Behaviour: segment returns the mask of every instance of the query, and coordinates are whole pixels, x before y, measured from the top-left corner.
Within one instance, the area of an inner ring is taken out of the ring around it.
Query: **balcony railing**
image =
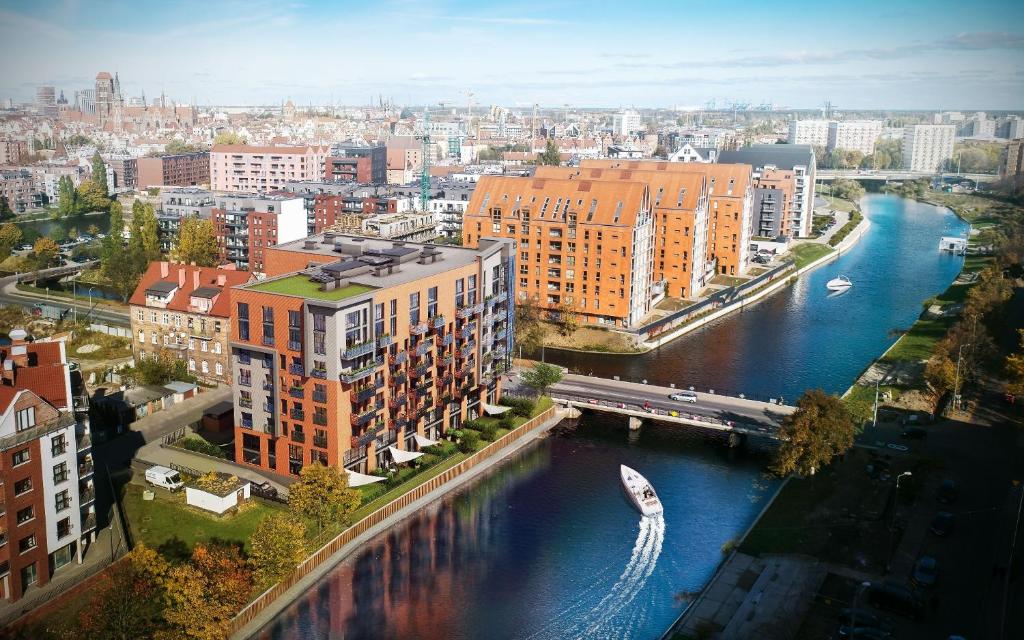
[[[240,407],[248,408],[252,408],[252,398],[247,398],[241,397],[243,398],[239,398],[238,403]]]
[[[383,364],[383,360],[379,358],[367,366],[351,371],[341,373],[339,377],[342,382],[350,384],[366,378],[373,375],[374,370]]]
[[[414,335],[422,335],[427,332],[429,328],[428,323],[422,323],[414,324],[410,326],[410,332]]]
[[[391,335],[383,334],[377,338],[377,348],[385,348],[389,346],[394,343],[394,339]]]
[[[361,403],[373,397],[377,393],[378,387],[375,385],[371,386],[365,387],[354,392],[352,396],[352,401],[355,403]]]
[[[290,437],[292,441],[300,443],[304,443],[306,439],[305,433],[300,430],[293,430]]]
[[[343,457],[343,465],[347,466],[355,463],[367,457],[367,450],[365,446],[355,447],[344,452]]]
[[[397,386],[403,384],[408,381],[408,376],[404,373],[397,373],[391,377],[391,382],[393,386]]]
[[[454,360],[454,355],[447,355],[439,360],[439,365],[445,367],[451,365]]]
[[[244,418],[244,416],[241,420],[241,425],[243,428],[247,428],[251,429],[253,425],[253,422],[251,418]]]
[[[87,433],[77,436],[77,451],[81,452],[91,447],[91,435]]]
[[[377,413],[377,409],[375,408],[367,411],[361,414],[353,414],[351,417],[351,422],[352,426],[357,427],[364,425],[373,420]]]
[[[507,334],[507,330],[503,328],[495,332],[494,337],[495,340],[498,341],[504,340]]]
[[[370,353],[375,349],[376,345],[375,341],[372,340],[364,343],[348,346],[342,353],[342,359],[347,360],[351,360]]]
[[[295,341],[288,341],[288,349],[295,351],[301,351],[302,347],[301,342]]]
[[[460,349],[459,353],[462,358],[466,358],[474,353],[476,347],[475,343],[471,341]]]
[[[424,376],[429,372],[431,364],[427,363],[428,364],[423,364],[416,367],[410,371],[410,376],[415,378],[419,378]]]
[[[327,402],[327,393],[320,393],[315,390],[312,394],[312,399],[314,402],[325,403]]]
[[[290,387],[289,390],[289,394],[292,398],[296,398],[300,399],[304,397],[304,389],[300,387]]]
[[[314,436],[312,442],[313,446],[326,449],[328,446],[327,437],[322,437]]]
[[[315,368],[310,371],[310,376],[320,379],[327,379],[327,370],[322,368]]]
[[[416,346],[415,351],[415,356],[422,356],[428,352],[431,348],[433,346],[431,342],[427,341],[423,341]]]
[[[445,325],[445,319],[443,315],[439,315],[431,318],[431,324],[434,329],[441,328]]]
[[[89,532],[97,528],[96,521],[96,516],[95,512],[90,512],[83,521],[82,525],[83,533]]]
[[[388,358],[391,365],[400,365],[405,363],[408,359],[408,351],[402,351]]]
[[[95,501],[95,492],[94,488],[90,487],[80,491],[79,495],[80,505],[83,505]]]
[[[436,343],[439,348],[444,348],[451,345],[454,340],[454,336],[452,333],[448,333],[443,336],[437,336]]]
[[[312,419],[313,423],[320,426],[326,426],[328,422],[326,414],[320,413],[314,413]]]
[[[304,366],[300,363],[292,363],[287,367],[290,374],[302,376],[304,375]]]
[[[305,417],[304,411],[299,410],[292,408],[289,415],[292,420],[303,421]]]
[[[407,399],[405,395],[398,395],[390,400],[389,405],[391,409],[397,409],[405,406],[407,402]]]
[[[78,465],[79,477],[80,479],[89,475],[93,475],[94,467],[92,460],[83,462]]]

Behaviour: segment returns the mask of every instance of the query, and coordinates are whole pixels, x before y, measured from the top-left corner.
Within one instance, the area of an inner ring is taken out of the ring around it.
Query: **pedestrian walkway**
[[[218,460],[213,458],[177,448],[162,446],[160,440],[146,444],[136,453],[136,458],[140,461],[169,467],[173,464],[191,468],[204,473],[215,471],[237,476],[242,479],[257,483],[269,481],[282,495],[286,493],[289,486],[295,482],[296,478],[286,477],[227,460]]]

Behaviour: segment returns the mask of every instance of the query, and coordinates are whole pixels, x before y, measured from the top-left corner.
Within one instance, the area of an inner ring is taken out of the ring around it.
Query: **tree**
[[[250,539],[250,552],[248,560],[253,569],[258,586],[266,587],[279,581],[295,568],[305,557],[304,539],[306,531],[301,521],[282,514],[276,514],[266,518],[257,526]]]
[[[1006,391],[1011,394],[1024,396],[1024,329],[1019,329],[1020,342],[1017,351],[1006,357],[1005,364],[1005,368],[1008,380]]]
[[[44,237],[40,237],[35,242],[33,247],[34,265],[36,269],[44,269],[54,265],[58,259],[60,249],[58,244],[51,239]]]
[[[237,547],[226,545],[199,545],[194,548],[189,562],[175,567],[170,572],[167,583],[167,607],[163,615],[172,629],[168,637],[202,640],[222,640],[228,636],[230,619],[247,603],[253,585],[252,574]]]
[[[839,179],[834,181],[831,190],[831,194],[837,197],[851,202],[855,202],[865,195],[865,188],[859,183],[853,180]]]
[[[235,132],[224,131],[217,134],[214,139],[214,145],[242,145],[246,144],[246,140]]]
[[[133,211],[128,248],[128,258],[139,278],[145,272],[151,262],[161,257],[158,232],[158,224],[152,206],[144,203],[140,200],[136,200],[133,204],[132,211]]]
[[[794,412],[785,418],[779,432],[780,444],[771,469],[780,476],[796,473],[803,475],[812,475],[818,469],[826,465],[835,457],[842,454],[852,446],[854,441],[855,423],[853,415],[841,399],[819,389],[806,391],[800,399]]]
[[[21,244],[22,238],[22,233],[19,227],[12,223],[7,223],[0,226],[0,262],[10,256],[13,250]]]
[[[119,202],[115,201],[111,204],[110,231],[102,241],[100,256],[101,272],[103,276],[110,285],[114,287],[124,301],[134,292],[142,272],[138,271],[135,264],[130,258],[129,252],[125,246],[123,234],[124,230],[124,222],[122,208]]]
[[[105,163],[97,150],[92,158],[91,165],[92,171],[91,180],[102,192],[104,198],[108,197],[108,187],[106,169]]]
[[[561,162],[561,158],[559,150],[554,140],[548,139],[545,150],[539,155],[536,162],[540,165],[545,165],[558,166]]]
[[[577,314],[570,300],[568,298],[558,306],[557,315],[557,320],[560,333],[564,336],[570,336],[579,328],[579,324]]]
[[[86,229],[86,233],[91,236],[96,237],[100,233],[100,229],[94,224],[90,224]],[[118,203],[118,208],[121,205]],[[112,207],[113,210],[113,204]]]
[[[98,579],[98,583],[92,590],[93,596],[79,618],[79,631],[83,637],[123,640],[151,637],[163,626],[163,616],[166,585],[171,568],[163,557],[140,543],[120,561],[116,563]]]
[[[10,220],[16,217],[9,204],[8,200],[6,196],[0,196],[0,221]]]
[[[196,152],[202,150],[199,146],[186,143],[179,140],[173,140],[166,144],[163,153],[158,153],[155,155],[161,155],[168,154],[172,155],[190,153]]]
[[[58,181],[58,187],[57,191],[58,199],[58,212],[61,217],[66,217],[75,213],[78,207],[77,202],[77,193],[70,176],[61,176]]]
[[[956,366],[952,359],[945,353],[935,353],[928,361],[925,367],[924,376],[926,382],[937,398],[954,389],[956,374]]]
[[[219,260],[219,250],[215,236],[213,224],[211,220],[202,220],[198,218],[187,217],[181,220],[173,252],[174,259],[183,263],[194,263],[199,266],[215,266]]]
[[[162,385],[174,380],[195,380],[194,376],[188,373],[186,364],[183,360],[171,356],[162,351],[153,357],[138,358],[134,367],[124,367],[119,373],[123,384],[128,387],[140,385]]]
[[[525,385],[537,391],[539,395],[543,395],[549,387],[561,381],[563,377],[562,369],[556,366],[544,363],[536,363],[532,368],[522,372],[520,377]]]
[[[337,467],[322,465],[315,462],[302,468],[300,472],[300,480],[290,487],[288,501],[290,506],[299,513],[317,521],[318,533],[322,530],[323,523],[330,519],[345,520],[361,504],[361,494],[357,491],[349,488],[347,476],[340,473]]]
[[[90,180],[83,182],[78,188],[75,197],[73,198],[74,206],[72,213],[85,213],[93,211],[108,211],[111,205],[111,200],[107,197],[105,188]]]
[[[547,330],[541,318],[541,312],[536,302],[536,297],[516,303],[515,308],[515,321],[514,325],[515,343],[522,349],[529,353],[535,352],[542,347]]]

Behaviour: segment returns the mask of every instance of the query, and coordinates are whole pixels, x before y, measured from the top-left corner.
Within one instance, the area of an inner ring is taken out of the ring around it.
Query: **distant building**
[[[28,151],[28,146],[26,141],[22,140],[6,140],[0,140],[0,165],[17,165],[21,164],[27,159]]]
[[[112,171],[113,183],[113,188],[111,192],[135,189],[138,185],[137,180],[137,175],[138,167],[136,158],[124,156],[115,157],[110,156],[103,158],[108,168]]]
[[[794,120],[789,122],[789,130],[787,142],[792,145],[806,145],[824,147],[828,146],[830,121],[826,120]]]
[[[935,172],[940,171],[953,155],[956,133],[956,125],[942,125],[916,124],[906,126],[904,130],[903,149],[903,169],[916,172]]]
[[[36,88],[36,95],[35,106],[38,113],[43,116],[53,118],[57,117],[58,111],[55,88],[52,86],[41,86]]]
[[[364,184],[371,184],[378,185],[387,183],[387,148],[382,145],[371,147],[347,146],[336,146],[332,148],[331,155],[327,158],[325,179],[332,181],[352,181]]]
[[[422,147],[421,142],[410,136],[390,138],[387,143],[386,151],[387,157],[387,184],[407,184],[411,182],[417,177],[422,166]]]
[[[1024,140],[1019,138],[1009,142],[1004,153],[1003,159],[1000,170],[1000,175],[1005,178],[1021,178],[1024,174]]]
[[[71,371],[63,341],[29,341],[25,331],[16,329],[10,332],[10,344],[0,346],[0,530],[0,598],[16,602],[32,587],[46,585],[76,558],[79,564],[95,540],[96,520],[94,474],[87,396],[80,373]]]
[[[160,194],[161,199],[160,210],[157,214],[158,232],[162,251],[169,252],[172,248],[180,227],[182,220],[186,218],[197,218],[207,220],[212,219],[212,211],[215,203],[214,194],[210,191],[193,187],[184,187],[175,189],[163,189]]]
[[[10,208],[17,213],[43,206],[43,193],[37,187],[30,171],[23,169],[15,169],[13,170],[0,170],[0,196],[5,198]]]
[[[841,149],[849,151],[858,151],[865,156],[873,154],[875,145],[881,135],[883,125],[882,121],[872,120],[864,121],[829,121],[827,149],[831,151],[837,149]]]
[[[811,232],[815,194],[816,160],[813,147],[806,145],[759,144],[741,148],[733,151],[723,151],[719,156],[718,163],[743,163],[751,165],[754,169],[754,187],[761,186],[760,181],[764,175],[769,177],[766,186],[779,178],[779,171],[791,172],[792,195],[789,199],[787,224],[781,229],[781,234],[792,238],[809,236]]]
[[[114,120],[116,103],[119,98],[115,89],[115,85],[113,77],[107,72],[101,72],[96,75],[95,84],[94,110],[101,127],[109,121]]]
[[[636,133],[641,133],[647,130],[639,113],[633,110],[625,110],[613,115],[612,129],[613,135],[625,137],[629,137]]]
[[[287,181],[324,180],[329,149],[322,146],[277,146],[215,145],[210,153],[210,184],[213,191],[264,192],[281,189]]]
[[[696,147],[688,143],[684,143],[677,151],[668,156],[668,160],[672,162],[680,162],[689,163],[693,162],[702,163],[714,163],[717,158],[718,150],[713,147]]]
[[[1024,119],[1018,116],[1008,116],[999,122],[995,132],[996,137],[1012,140],[1024,138]]]
[[[141,158],[137,159],[138,173],[138,186],[143,189],[151,187],[168,186],[180,186],[184,187],[210,184],[210,152],[195,152],[190,153]]]
[[[231,334],[230,305],[231,287],[248,282],[252,275],[232,269],[193,266],[162,261],[151,263],[130,300],[131,326],[135,356],[139,358],[151,358],[166,353],[186,362],[189,372],[207,383],[231,383],[229,354]]]
[[[279,244],[301,239],[307,235],[307,218],[303,198],[283,195],[271,196],[238,194],[217,197],[212,213],[215,234],[224,260],[233,264],[239,270],[262,274],[265,267],[266,250]]]

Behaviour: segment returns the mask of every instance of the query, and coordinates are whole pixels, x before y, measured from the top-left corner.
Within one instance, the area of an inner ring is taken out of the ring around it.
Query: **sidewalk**
[[[287,493],[288,487],[298,479],[286,477],[227,460],[218,460],[181,449],[163,446],[158,440],[149,443],[142,447],[136,454],[136,460],[167,466],[174,464],[189,467],[201,472],[207,472],[216,471],[237,476],[242,479],[258,483],[269,481],[282,495]]]

